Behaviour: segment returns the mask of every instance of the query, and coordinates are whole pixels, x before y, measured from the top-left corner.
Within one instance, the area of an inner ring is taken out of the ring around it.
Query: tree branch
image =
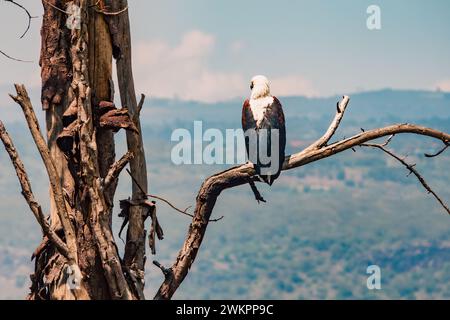
[[[386,142],[382,144],[375,144],[369,143],[361,144],[362,147],[367,147],[376,148],[381,150],[390,156],[395,159],[408,169],[411,173],[415,175],[419,181],[428,192],[432,194],[435,198],[447,212],[450,215],[450,209],[440,197],[434,192],[421,175],[415,168],[415,164],[413,165],[409,164],[403,159],[398,156],[391,151],[384,147],[390,142]]]
[[[204,237],[208,223],[218,197],[224,190],[246,184],[256,173],[252,164],[246,164],[231,168],[207,178],[203,183],[198,194],[194,217],[189,227],[186,239],[171,269],[173,276],[165,278],[154,299],[170,299],[185,278],[196,257]],[[338,128],[348,102],[348,98],[344,97],[339,106],[335,117],[326,133],[310,146],[298,153],[286,157],[283,166],[283,170],[290,170],[329,157],[360,145],[372,140],[396,134],[409,133],[426,136],[440,140],[446,144],[450,143],[450,134],[433,129],[411,124],[398,124],[363,132],[352,137],[327,145],[328,142]]]
[[[22,35],[21,34],[20,39],[24,37],[29,30],[31,25],[31,20],[35,18],[37,18],[37,16],[31,16],[30,12],[25,7],[18,3],[12,0],[3,0],[14,5],[18,7],[23,10],[26,14],[28,18],[28,21],[26,29]]]
[[[104,10],[100,10],[95,8],[94,10],[98,13],[109,16],[113,16],[121,14],[127,11],[128,10],[128,6],[120,10],[113,12],[109,12]]]
[[[42,0],[43,2],[51,7],[56,10],[67,15],[70,15],[70,13],[56,6],[50,2],[46,0]]]
[[[447,150],[450,146],[450,144],[446,144],[441,150],[434,154],[429,154],[425,153],[424,156],[428,158],[433,158],[438,156]]]
[[[22,193],[32,212],[42,229],[43,235],[48,237],[53,243],[60,253],[68,259],[69,259],[69,254],[67,246],[63,241],[50,227],[42,211],[40,204],[35,199],[28,176],[23,163],[18,154],[12,140],[2,122],[0,120],[0,138],[2,141],[14,167],[20,184],[22,189]]]
[[[342,100],[341,101],[337,103],[335,116],[325,134],[315,142],[306,149],[306,150],[311,149],[318,149],[326,145],[333,136],[337,130],[343,118],[350,99],[348,96],[343,96]]]
[[[145,101],[145,97],[147,97],[143,94],[141,94],[141,97],[137,107],[137,114],[140,115],[142,109]]]
[[[156,199],[162,201],[167,204],[173,209],[178,212],[192,218],[195,216],[191,214],[186,211],[191,207],[189,207],[183,210],[180,209],[175,206],[169,201],[161,197],[154,195],[150,194],[146,194],[145,197],[148,198],[148,197]],[[133,175],[132,174],[130,170],[126,169],[127,172],[130,176],[132,180],[138,187],[143,193],[143,189],[144,190]],[[216,219],[211,219],[208,221],[212,222],[216,222],[221,220],[225,216],[222,216]]]
[[[33,138],[43,161],[47,171],[51,188],[55,201],[55,205],[65,234],[69,258],[69,263],[77,263],[77,248],[75,235],[73,227],[70,221],[69,215],[65,204],[64,195],[58,174],[55,165],[52,160],[47,144],[40,130],[38,121],[33,109],[30,99],[24,85],[15,84],[17,96],[9,95],[13,100],[20,105],[24,114]]]
[[[0,50],[0,54],[11,60],[21,62],[31,63],[32,61],[17,59],[19,58],[15,58],[11,56]]]
[[[137,132],[131,131],[126,131],[127,146],[129,151],[133,151],[134,157],[130,162],[130,169],[140,186],[139,188],[136,183],[132,183],[132,201],[138,201],[144,199],[148,191],[148,187],[147,172],[143,140],[139,116],[138,103],[136,97],[132,67],[131,40],[129,11],[123,8],[128,8],[128,0],[103,0],[104,6],[108,8],[108,13],[117,13],[112,15],[103,12],[104,17],[108,23],[112,41],[113,51],[113,55],[116,61],[118,84],[122,106],[127,106],[129,111],[130,116],[137,128]],[[145,239],[145,215],[147,208],[140,206],[131,206],[129,214],[129,223],[127,233],[127,239],[124,252],[124,263],[131,271],[135,273],[140,287],[139,290],[143,291],[145,263],[145,245],[142,240]]]
[[[129,150],[124,156],[113,164],[109,170],[105,178],[104,183],[104,188],[107,189],[111,184],[113,182],[118,178],[121,172],[133,157],[133,153]]]

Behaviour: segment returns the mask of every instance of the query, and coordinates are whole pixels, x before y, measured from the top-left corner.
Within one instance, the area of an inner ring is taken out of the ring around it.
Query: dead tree
[[[41,101],[46,117],[46,138],[42,135],[34,109],[24,85],[16,85],[16,94],[10,96],[21,108],[37,148],[47,171],[50,185],[50,211],[47,216],[35,198],[24,166],[4,125],[0,121],[0,137],[16,171],[24,197],[41,228],[43,239],[33,254],[35,265],[29,299],[145,299],[143,292],[146,255],[145,243],[146,238],[145,221],[150,217],[148,236],[152,254],[155,250],[155,237],[162,239],[163,233],[156,216],[155,203],[149,201],[146,165],[139,116],[144,100],[144,95],[137,104],[131,64],[131,43],[127,0],[42,0],[44,15],[41,32],[42,46],[40,59],[42,83]],[[170,299],[183,281],[196,257],[208,225],[212,211],[221,191],[256,181],[252,164],[244,164],[216,174],[205,180],[198,194],[195,209],[185,242],[174,264],[168,269],[156,262],[153,263],[163,271],[164,279],[155,299]],[[341,121],[349,101],[345,96],[337,106],[336,116],[325,134],[308,148],[285,159],[283,170],[293,169],[356,147],[378,148],[402,163],[442,205],[450,213],[449,208],[430,187],[415,168],[386,148],[394,135],[404,133],[423,135],[442,141],[445,147],[435,155],[443,152],[450,144],[450,134],[412,124],[400,124],[363,132],[352,137],[329,144]],[[119,255],[112,230],[114,196],[119,174],[129,163],[132,186],[130,199],[120,200],[121,215],[128,224],[124,256]],[[128,152],[116,161],[114,133],[121,129],[126,130]],[[112,60],[116,61],[118,83],[122,108],[118,108],[113,104],[114,95],[112,73]],[[371,141],[386,136],[390,137],[384,144],[376,144]],[[80,9],[80,16],[74,16],[74,4]],[[66,27],[70,17],[72,28]],[[175,209],[190,216],[186,210]]]
[[[379,148],[397,160],[416,176],[427,191],[433,195],[446,211],[450,215],[450,209],[444,202],[429,186],[413,165],[409,164],[403,159],[385,148],[396,134],[408,133],[426,136],[443,141],[444,147],[436,155],[442,153],[450,144],[450,134],[436,130],[412,124],[398,124],[362,132],[352,137],[329,144],[330,140],[337,130],[343,118],[350,99],[345,95],[342,100],[338,102],[336,114],[328,129],[323,136],[302,151],[286,157],[283,166],[283,170],[288,170],[300,167],[308,164],[334,155],[344,151],[358,147],[370,147]],[[196,257],[203,240],[208,224],[216,202],[222,191],[242,185],[254,180],[255,172],[252,164],[247,164],[231,168],[211,176],[204,181],[197,195],[195,213],[183,245],[174,263],[170,268],[160,267],[164,274],[165,278],[154,299],[170,299],[178,288],[185,278]],[[382,144],[374,144],[369,142],[384,137],[390,137]],[[435,155],[426,155],[430,158]]]
[[[146,201],[147,177],[143,144],[140,130],[139,113],[144,101],[142,96],[140,104],[136,102],[131,65],[131,47],[127,1],[90,1],[86,0],[72,1],[43,0],[44,14],[41,32],[42,44],[40,61],[42,82],[42,106],[46,114],[46,125],[47,139],[43,137],[27,92],[24,86],[16,85],[17,94],[11,97],[21,106],[34,140],[46,167],[49,176],[51,209],[48,220],[35,200],[24,167],[5,129],[1,127],[2,139],[16,169],[25,197],[43,230],[43,240],[34,253],[35,267],[29,299],[143,299],[145,251],[145,235],[144,222],[149,215],[156,220],[154,204]],[[119,256],[112,231],[112,212],[119,173],[129,163],[133,177],[138,177],[139,189],[134,183],[130,199],[126,201],[122,213],[129,223],[124,257]],[[128,152],[116,162],[114,135],[120,129],[127,130]],[[113,103],[114,88],[112,76],[112,60],[116,60],[121,102],[124,107],[119,109]],[[83,276],[79,286],[72,291],[67,285],[69,278],[79,274]]]

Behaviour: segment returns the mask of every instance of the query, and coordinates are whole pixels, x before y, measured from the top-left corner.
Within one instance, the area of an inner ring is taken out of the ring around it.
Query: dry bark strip
[[[51,188],[55,202],[57,212],[63,228],[68,250],[69,264],[78,264],[78,259],[77,246],[75,232],[66,207],[64,195],[62,187],[60,183],[60,178],[58,174],[54,163],[52,159],[46,142],[41,133],[38,121],[33,109],[29,96],[24,86],[16,84],[15,86],[17,94],[17,96],[10,95],[13,100],[20,105],[25,116],[30,131],[46,168]]]
[[[138,132],[142,132],[139,117],[140,110],[144,101],[144,95],[138,105],[135,91],[132,67],[131,42],[130,23],[128,11],[124,11],[128,6],[128,0],[105,0],[104,3],[109,12],[121,12],[121,14],[111,15],[105,17],[108,23],[112,41],[113,50],[113,54],[116,61],[118,80],[121,102],[122,106],[126,106],[137,130],[126,132],[128,151],[132,152],[134,156],[130,161],[130,168],[133,176],[138,180],[132,183],[132,195],[131,200],[135,202],[139,202],[147,198],[148,186],[146,162],[142,136]],[[145,270],[145,242],[146,232],[144,223],[145,223],[147,209],[144,205],[130,206],[127,236],[124,257],[124,263],[134,278],[136,278],[136,290],[139,296],[143,297],[144,280]]]
[[[42,229],[43,235],[47,237],[51,240],[61,254],[68,259],[70,258],[69,252],[67,246],[64,242],[50,227],[44,215],[40,204],[36,200],[33,193],[30,182],[23,163],[6,129],[0,120],[0,138],[2,141],[14,167],[20,184],[22,189],[22,193],[32,212]]]
[[[72,30],[72,41],[71,56],[73,64],[73,80],[71,86],[74,90],[74,97],[78,103],[78,120],[80,124],[80,160],[82,180],[88,199],[82,207],[88,208],[90,215],[90,225],[104,271],[104,275],[107,281],[112,299],[122,299],[129,300],[133,298],[121,266],[121,261],[112,233],[110,223],[111,208],[108,207],[102,187],[98,161],[98,154],[94,116],[91,100],[91,90],[89,86],[88,61],[88,26],[87,11],[88,1],[80,0],[81,17],[81,30]]]
[[[173,265],[164,273],[165,278],[154,299],[171,299],[173,295],[185,278],[194,262],[205,235],[206,230],[217,199],[223,190],[246,184],[256,173],[252,164],[246,164],[231,168],[207,178],[203,183],[197,195],[194,217],[189,227],[186,239]],[[325,134],[310,146],[298,153],[286,157],[282,170],[290,170],[334,155],[361,145],[369,141],[394,134],[409,133],[426,136],[440,140],[445,144],[450,143],[450,134],[433,129],[411,124],[398,124],[363,132],[352,137],[331,144],[327,144],[336,131],[343,116],[349,101],[349,97],[344,97],[338,105],[336,115]]]

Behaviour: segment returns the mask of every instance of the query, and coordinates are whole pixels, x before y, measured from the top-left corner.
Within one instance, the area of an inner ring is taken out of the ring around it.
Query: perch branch
[[[206,179],[203,183],[198,194],[194,217],[189,227],[187,237],[171,269],[173,275],[169,278],[165,278],[154,299],[170,299],[185,278],[196,257],[204,237],[208,224],[208,220],[211,215],[218,197],[224,190],[246,184],[256,173],[252,165],[247,163],[216,174]],[[450,134],[433,129],[411,124],[398,124],[362,132],[356,135],[328,145],[327,143],[338,127],[344,113],[346,104],[340,103],[343,108],[339,107],[335,118],[324,136],[302,151],[285,158],[282,170],[290,170],[326,158],[376,139],[402,133],[411,133],[438,139],[446,144],[450,143]],[[349,98],[344,97],[343,102]]]
[[[2,141],[14,167],[20,184],[22,189],[22,193],[32,212],[42,229],[43,235],[48,237],[54,244],[60,253],[67,258],[69,258],[68,248],[61,238],[51,229],[43,213],[40,204],[35,199],[28,176],[26,172],[25,167],[6,129],[0,120],[0,138]]]
[[[41,133],[38,121],[27,92],[24,85],[15,85],[17,96],[9,95],[13,100],[20,105],[24,114],[31,133],[43,161],[47,171],[52,192],[54,197],[58,215],[65,234],[69,258],[69,263],[77,263],[77,248],[75,235],[65,203],[63,190],[60,181],[55,165],[52,160],[47,144]]]
[[[415,168],[415,164],[413,165],[410,164],[403,159],[398,156],[391,151],[385,148],[388,143],[384,142],[386,143],[381,144],[377,144],[369,143],[361,144],[362,147],[366,147],[375,148],[382,150],[382,151],[398,161],[410,171],[410,173],[414,174],[419,181],[425,189],[435,197],[435,198],[447,212],[450,215],[450,209],[445,203],[428,184],[423,177]]]

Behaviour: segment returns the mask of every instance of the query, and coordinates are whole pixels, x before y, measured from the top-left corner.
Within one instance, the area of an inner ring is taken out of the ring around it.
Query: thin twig
[[[95,4],[89,5],[88,8],[90,8],[98,6],[101,0],[97,0]]]
[[[13,57],[0,50],[0,54],[11,60],[20,62],[31,63],[32,61],[27,60],[23,60],[16,58]]]
[[[436,157],[443,153],[443,152],[447,150],[446,149],[450,147],[450,144],[446,144],[441,150],[434,154],[429,154],[425,153],[424,155],[425,157],[430,158]]]
[[[20,8],[25,12],[28,17],[28,21],[26,29],[22,35],[20,37],[21,40],[26,34],[29,30],[31,25],[31,20],[35,18],[39,18],[36,16],[31,16],[30,12],[25,7],[18,3],[12,0],[5,0],[5,1],[10,3]]]
[[[114,12],[108,12],[103,10],[95,9],[94,10],[98,13],[103,14],[109,16],[113,16],[118,15],[127,11],[128,10],[128,6],[118,11]]]
[[[172,274],[172,270],[170,268],[166,268],[157,261],[155,260],[154,259],[153,264],[160,269],[166,278],[171,276]]]
[[[45,3],[51,7],[67,15],[70,15],[70,13],[54,5],[48,1],[44,0],[41,0]]]
[[[385,147],[391,142],[395,135],[393,134],[391,135],[390,135],[386,141],[384,143],[380,144],[380,146]]]
[[[133,181],[138,187],[144,195],[145,193],[147,197],[148,197],[156,199],[164,202],[170,206],[171,208],[180,213],[184,215],[188,216],[192,218],[195,216],[187,212],[187,211],[190,207],[184,210],[182,210],[174,206],[172,203],[165,199],[161,197],[155,195],[149,194],[147,194],[143,191],[143,189],[139,184],[129,169],[125,169],[130,176]],[[208,220],[211,222],[215,222],[219,221],[225,217],[221,216],[220,218]]]
[[[164,202],[170,206],[172,208],[180,213],[188,216],[192,218],[195,216],[189,213],[185,210],[184,211],[180,209],[177,208],[173,205],[167,200],[158,196],[149,194],[147,194],[148,197],[160,200]],[[225,217],[223,216],[220,217],[216,219],[209,219],[209,222],[216,222],[221,220]],[[188,208],[190,208],[189,206]]]
[[[386,143],[382,144],[363,143],[365,144],[361,144],[361,146],[366,147],[377,148],[381,150],[390,156],[397,160],[403,165],[410,171],[409,175],[414,174],[425,189],[435,197],[435,198],[447,212],[449,215],[450,213],[450,209],[444,202],[432,189],[418,171],[414,168],[415,164],[412,165],[406,162],[406,161],[384,147],[387,145]]]
[[[344,96],[340,102],[337,102],[336,108],[336,112],[335,116],[324,135],[306,149],[308,150],[315,149],[319,149],[327,144],[333,136],[337,130],[344,116],[345,112],[350,100],[349,96]]]
[[[141,97],[137,107],[138,115],[140,114],[143,107],[145,101],[145,97],[147,97],[143,94],[141,94]]]
[[[68,12],[60,8],[59,8],[52,3],[46,0],[42,0],[42,2],[44,2],[54,9],[58,10],[58,11],[68,15],[70,15],[70,12]]]

